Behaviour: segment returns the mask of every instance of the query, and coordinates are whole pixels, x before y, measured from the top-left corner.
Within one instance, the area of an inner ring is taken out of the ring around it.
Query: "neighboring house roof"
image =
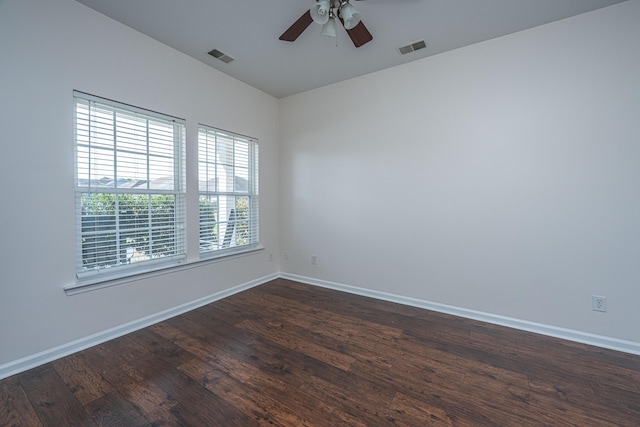
[[[130,179],[122,178],[115,181],[106,177],[99,179],[78,179],[78,186],[81,187],[94,189],[107,188],[130,188],[146,189],[148,183],[150,189],[161,190],[172,190],[174,187],[174,178],[170,176],[166,176],[149,181],[138,179]],[[234,176],[234,192],[248,192],[248,179],[238,176]],[[214,178],[207,181],[200,181],[199,187],[201,190],[208,189],[216,189],[216,179]]]

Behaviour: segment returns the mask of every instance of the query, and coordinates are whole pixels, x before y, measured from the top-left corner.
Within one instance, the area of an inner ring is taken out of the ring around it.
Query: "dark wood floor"
[[[280,425],[291,426],[640,426],[640,357],[573,343],[483,323],[310,286],[280,279],[123,337],[0,381],[0,426],[71,426],[100,425],[139,426],[143,425],[234,426]]]

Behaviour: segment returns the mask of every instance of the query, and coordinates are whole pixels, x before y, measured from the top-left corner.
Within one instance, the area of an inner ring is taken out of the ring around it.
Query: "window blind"
[[[179,262],[186,257],[185,248],[185,170],[184,162],[185,128],[183,120],[74,91],[74,125],[76,156],[76,181],[77,275],[80,280],[93,276],[119,277],[149,271]]]
[[[198,139],[200,244],[200,253],[204,255],[236,250],[240,247],[258,245],[258,145],[255,139],[202,125],[199,126]]]

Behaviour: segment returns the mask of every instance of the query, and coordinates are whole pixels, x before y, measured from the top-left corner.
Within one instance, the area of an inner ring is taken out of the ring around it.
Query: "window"
[[[150,271],[178,263],[185,258],[185,189],[184,168],[185,132],[183,120],[74,91],[74,126],[76,157],[77,274],[79,281],[91,281],[98,275],[100,281]]]
[[[255,139],[200,125],[198,139],[200,237],[200,254],[211,255],[215,253],[223,253],[257,245],[258,241],[258,145]]]

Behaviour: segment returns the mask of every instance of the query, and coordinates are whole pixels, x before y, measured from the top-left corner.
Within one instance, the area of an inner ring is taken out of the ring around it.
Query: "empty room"
[[[640,0],[275,0],[256,2],[206,0],[0,0],[0,179],[4,184],[0,231],[0,426],[640,426],[640,134]]]

